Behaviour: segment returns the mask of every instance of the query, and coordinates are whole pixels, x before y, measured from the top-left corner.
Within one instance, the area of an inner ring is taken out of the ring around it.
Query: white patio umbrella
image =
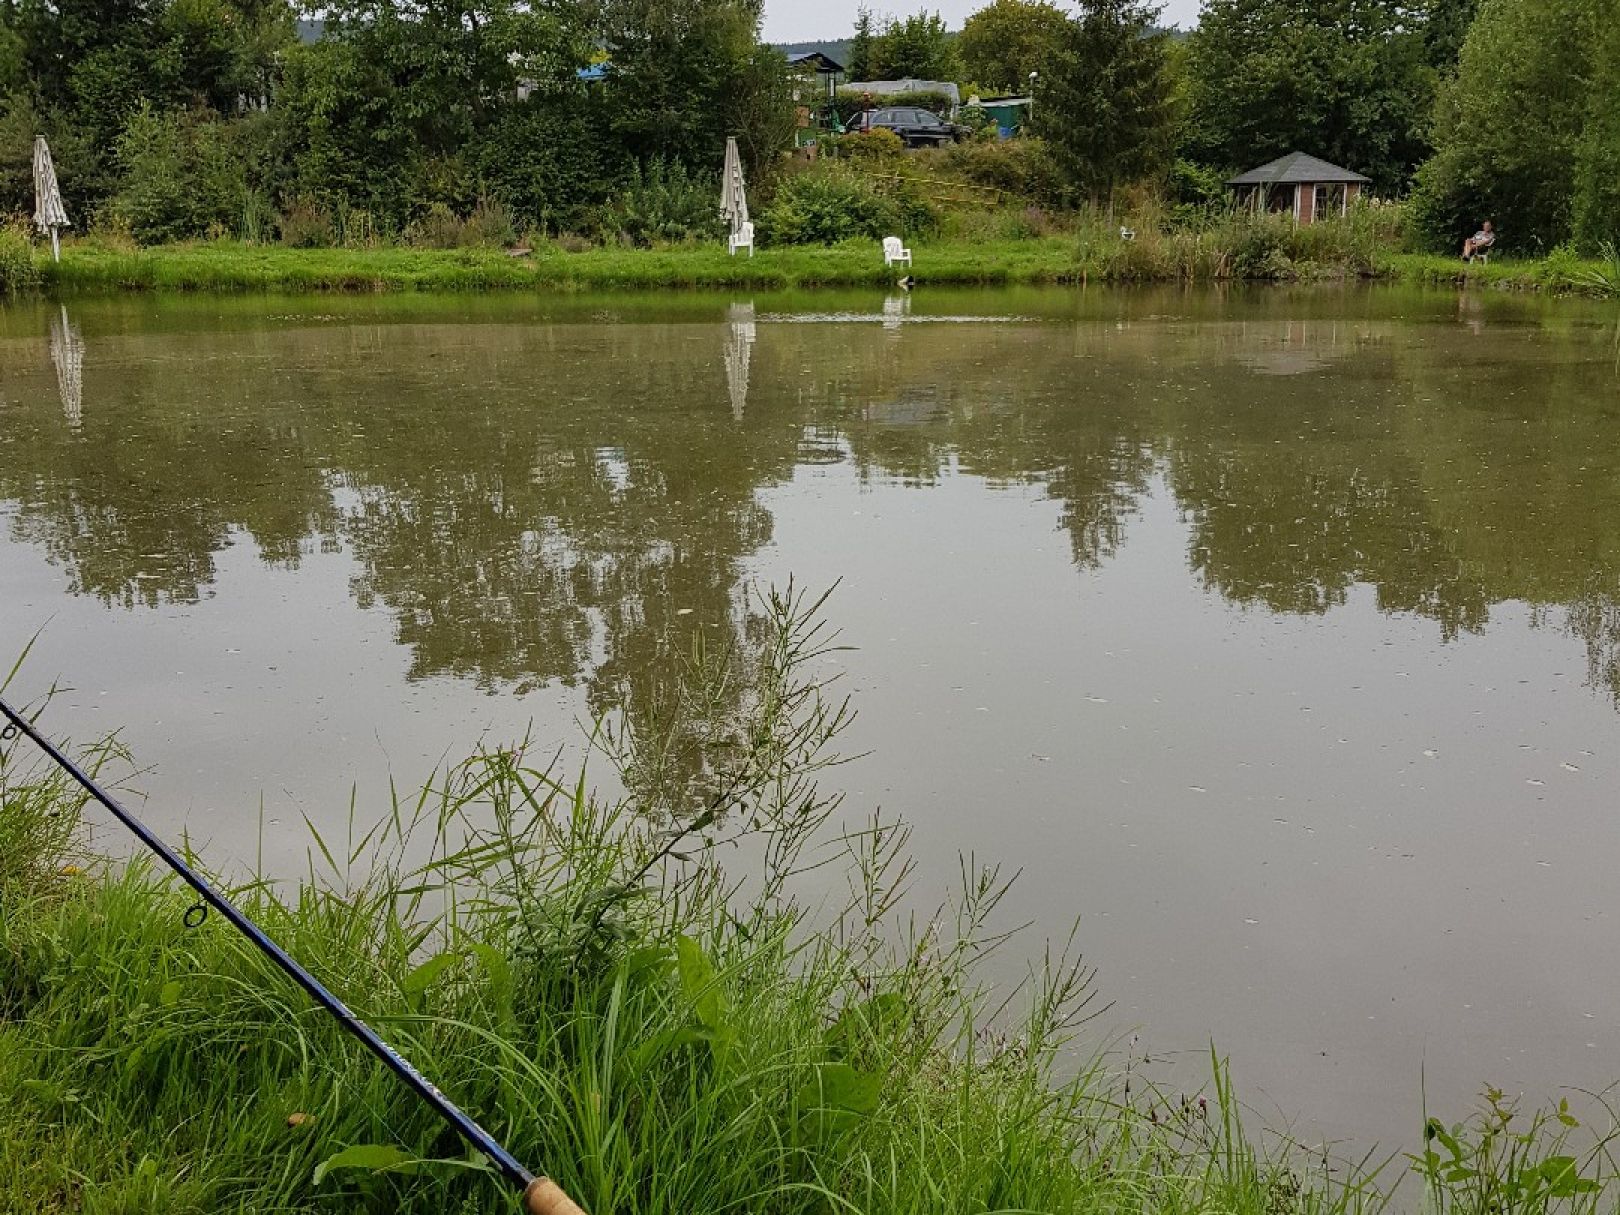
[[[728,137],[723,172],[720,214],[728,221],[729,235],[736,235],[748,221],[749,217],[742,166],[735,137]]]
[[[59,229],[71,226],[64,207],[50,151],[44,136],[37,136],[33,147],[33,174],[36,197],[34,224],[43,233],[48,232],[51,238],[55,260],[60,261]]]

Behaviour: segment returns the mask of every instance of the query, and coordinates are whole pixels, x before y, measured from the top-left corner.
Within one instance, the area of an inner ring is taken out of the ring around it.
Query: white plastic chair
[[[882,243],[885,266],[890,266],[903,262],[909,267],[912,263],[912,254],[909,248],[904,247],[900,238],[895,236],[884,237]]]
[[[739,226],[738,230],[730,234],[728,241],[729,254],[734,257],[739,248],[747,247],[750,258],[754,253],[754,224],[749,220]]]

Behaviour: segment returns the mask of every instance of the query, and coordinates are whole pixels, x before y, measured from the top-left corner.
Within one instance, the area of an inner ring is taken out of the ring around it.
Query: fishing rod
[[[185,923],[192,928],[201,924],[209,908],[217,911],[329,1013],[472,1146],[485,1155],[522,1194],[523,1204],[529,1215],[586,1215],[580,1207],[550,1178],[531,1173],[484,1128],[449,1099],[420,1072],[284,950],[257,925],[39,731],[34,724],[0,697],[0,713],[8,722],[0,731],[0,741],[22,734],[114,816],[198,894],[202,902],[186,912]]]

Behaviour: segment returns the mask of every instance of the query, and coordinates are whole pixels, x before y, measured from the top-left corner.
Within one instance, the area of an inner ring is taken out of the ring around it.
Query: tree
[[[872,11],[863,4],[857,10],[853,36],[850,45],[848,71],[850,79],[858,81],[871,79],[875,37]]]
[[[1556,245],[1571,236],[1578,146],[1592,110],[1588,83],[1599,26],[1596,0],[1483,0],[1462,50],[1456,77],[1442,84],[1433,113],[1434,154],[1419,171],[1413,199],[1413,219],[1434,248],[1453,248],[1486,217],[1492,219],[1506,243],[1521,251]]]
[[[1046,75],[1058,47],[1062,44],[1069,22],[1064,13],[1047,0],[992,0],[991,4],[967,17],[957,43],[965,77],[983,86],[1015,92],[1027,88],[1030,71]]]
[[[728,131],[722,114],[749,72],[758,38],[759,6],[752,0],[604,0],[602,40],[611,65],[608,94],[612,131],[635,160],[673,159],[719,168]]]
[[[1574,226],[1576,239],[1589,250],[1595,250],[1604,242],[1620,244],[1620,23],[1610,20],[1601,23],[1588,92],[1589,98],[1584,127],[1576,149],[1575,170]]]
[[[1462,46],[1475,15],[1478,0],[1428,0],[1423,17],[1424,41],[1428,63],[1438,71],[1448,74],[1455,70]]]
[[[1302,151],[1366,174],[1384,192],[1401,189],[1428,150],[1424,134],[1433,95],[1434,73],[1426,61],[1421,16],[1390,0],[1206,0],[1198,28],[1189,38],[1186,152],[1193,158],[1227,169],[1244,169],[1293,150]]]
[[[875,79],[904,79],[951,80],[955,78],[958,65],[953,42],[941,15],[924,10],[903,19],[889,17],[882,32],[873,44],[871,69]]]
[[[1165,35],[1153,27],[1159,11],[1136,0],[1083,0],[1079,19],[1068,22],[1063,42],[1038,84],[1033,120],[1071,181],[1095,202],[1110,202],[1117,185],[1147,176],[1163,166],[1169,155],[1172,131],[1169,77],[1166,68]]]

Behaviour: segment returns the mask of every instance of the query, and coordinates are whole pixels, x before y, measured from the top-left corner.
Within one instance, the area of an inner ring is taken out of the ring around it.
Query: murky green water
[[[0,656],[42,629],[24,684],[67,683],[51,724],[80,738],[119,726],[143,763],[152,821],[215,855],[292,866],[304,848],[300,813],[332,829],[344,821],[351,784],[380,804],[389,771],[406,786],[485,736],[577,740],[576,721],[645,696],[649,673],[694,629],[725,637],[749,581],[841,582],[828,616],[857,650],[840,658],[860,716],[847,748],[872,754],[840,773],[857,813],[879,805],[916,823],[922,891],[945,890],[961,851],[1024,869],[1011,911],[1060,936],[1075,915],[1114,1029],[1139,1026],[1157,1050],[1198,1052],[1214,1036],[1252,1101],[1314,1130],[1392,1141],[1417,1127],[1421,1067],[1433,1105],[1453,1111],[1485,1080],[1537,1094],[1620,1079],[1620,814],[1620,392],[1614,311],[1566,303],[1334,290],[1237,294],[918,293],[768,299],[112,301],[0,311]]]

